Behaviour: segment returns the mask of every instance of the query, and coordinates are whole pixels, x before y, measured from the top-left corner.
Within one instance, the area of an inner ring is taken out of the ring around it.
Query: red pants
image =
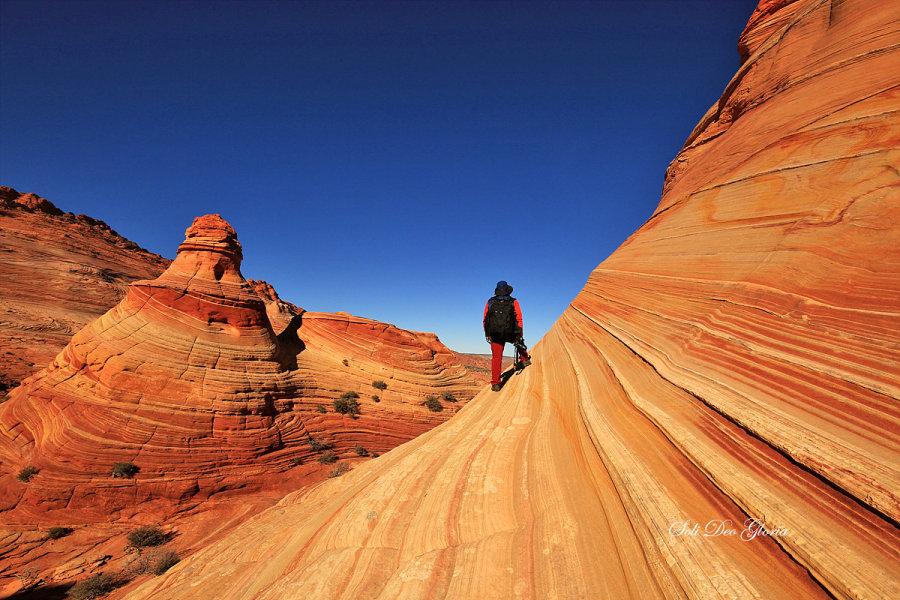
[[[501,382],[501,374],[503,354],[505,343],[500,343],[492,341],[490,343],[492,355],[491,365],[492,369],[492,374],[491,385],[498,384]],[[517,360],[523,361],[527,359],[529,355],[519,353],[517,349]]]

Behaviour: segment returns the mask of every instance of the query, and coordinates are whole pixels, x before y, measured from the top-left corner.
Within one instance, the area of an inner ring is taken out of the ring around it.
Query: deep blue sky
[[[283,296],[310,310],[345,311],[436,333],[458,350],[486,352],[480,322],[483,304],[499,278],[510,280],[524,308],[528,343],[536,342],[582,287],[590,271],[651,214],[659,199],[664,171],[701,115],[716,100],[738,65],[737,39],[756,2],[748,0],[565,3],[372,3],[3,2],[0,14],[0,183],[48,197],[63,209],[104,219],[123,236],[171,258],[193,216],[218,211],[234,225],[245,248],[244,276],[269,280]]]

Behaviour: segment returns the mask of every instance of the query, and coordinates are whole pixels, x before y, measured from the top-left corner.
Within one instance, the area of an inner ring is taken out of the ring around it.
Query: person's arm
[[[490,302],[487,302],[485,306],[483,318],[483,326],[486,340],[489,342],[491,341],[489,336],[487,330],[486,318],[489,310]]]
[[[523,316],[521,308],[517,299],[514,302],[514,308],[516,319],[517,325],[516,338],[523,338]]]

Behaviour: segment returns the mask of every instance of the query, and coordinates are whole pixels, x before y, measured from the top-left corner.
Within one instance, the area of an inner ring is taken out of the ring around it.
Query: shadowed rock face
[[[135,598],[195,598],[198,589],[210,597],[251,598],[498,598],[810,597],[897,598],[898,505],[900,340],[900,229],[899,151],[900,6],[895,2],[762,1],[741,37],[742,65],[720,99],[705,115],[668,171],[663,196],[654,215],[590,276],[589,282],[534,351],[535,364],[511,380],[500,394],[480,394],[452,420],[329,484],[294,494],[128,596]],[[756,519],[775,535],[741,539],[747,518]]]
[[[125,507],[155,502],[162,505],[202,499],[227,490],[272,488],[272,478],[300,462],[316,462],[310,438],[333,445],[338,455],[349,454],[357,443],[380,453],[447,419],[457,404],[436,415],[420,405],[424,395],[446,391],[466,402],[480,385],[434,335],[404,331],[390,325],[342,314],[310,313],[280,299],[268,283],[246,281],[239,270],[243,251],[232,227],[218,215],[204,215],[188,228],[176,258],[158,278],[132,282],[120,303],[77,333],[47,368],[24,380],[0,408],[1,506],[6,524],[43,521],[103,518]],[[361,414],[357,420],[334,412],[330,403],[347,390],[360,393]],[[132,462],[141,469],[134,480],[110,477],[116,462]],[[15,482],[15,474],[27,464],[39,467],[38,485]],[[375,378],[389,383],[376,404],[371,398]]]

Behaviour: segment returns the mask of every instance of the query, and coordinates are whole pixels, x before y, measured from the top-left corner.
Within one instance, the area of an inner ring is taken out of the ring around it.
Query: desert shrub
[[[350,470],[349,466],[345,463],[339,463],[329,474],[329,478],[333,478],[338,477],[344,474]]]
[[[312,450],[316,452],[320,452],[331,448],[330,444],[325,443],[318,440],[310,436],[308,439],[308,442]]]
[[[454,403],[458,401],[457,399],[452,393],[448,392],[444,392],[441,397],[442,397],[442,399],[448,402]]]
[[[75,600],[91,600],[105,596],[113,591],[123,583],[119,578],[112,575],[101,572],[77,583],[68,591],[67,596]]]
[[[127,537],[129,544],[135,548],[140,548],[157,546],[167,542],[170,536],[164,532],[161,528],[154,526],[142,526],[129,533]]]
[[[180,557],[177,552],[170,550],[160,553],[154,560],[151,569],[155,575],[161,575],[180,561]]]
[[[377,452],[375,452],[371,454],[372,458],[376,458],[380,456],[381,455]]]
[[[293,467],[299,466],[303,464],[303,459],[299,457],[295,457],[290,459],[289,464]]]
[[[353,415],[359,414],[359,405],[358,400],[359,396],[357,392],[350,391],[345,393],[339,398],[333,401],[335,411],[342,414]]]
[[[319,457],[319,462],[323,464],[332,464],[338,461],[338,457],[333,451],[329,450],[322,453]]]
[[[443,406],[436,396],[428,396],[423,403],[430,411],[435,412],[439,412],[443,410]]]
[[[379,395],[372,395],[371,397],[373,401],[377,403],[381,400]]]
[[[129,561],[124,566],[118,575],[122,580],[129,581],[150,571],[151,567],[152,557],[152,553],[138,553],[132,555]]]
[[[372,386],[377,389],[381,390],[385,390],[388,387],[386,383],[382,380],[376,380],[372,382]]]
[[[327,411],[326,407],[324,405],[318,404],[316,410],[320,413],[326,413]]]
[[[356,445],[355,447],[355,451],[357,455],[362,457],[367,456],[369,455],[369,451],[364,447],[360,445]]]
[[[124,583],[146,573],[152,573],[159,576],[181,560],[177,552],[167,549],[161,548],[157,548],[152,550],[134,555],[119,574],[119,579]]]
[[[19,472],[17,477],[20,481],[25,482],[29,482],[35,475],[39,473],[39,469],[33,466],[27,466]]]
[[[348,359],[344,359],[343,358],[342,363],[345,367],[350,365]]]
[[[140,471],[140,468],[136,465],[130,462],[118,462],[113,465],[112,472],[112,476],[115,478],[131,478]]]
[[[47,539],[58,539],[67,536],[73,532],[73,529],[68,527],[53,527],[48,530],[46,535]]]

